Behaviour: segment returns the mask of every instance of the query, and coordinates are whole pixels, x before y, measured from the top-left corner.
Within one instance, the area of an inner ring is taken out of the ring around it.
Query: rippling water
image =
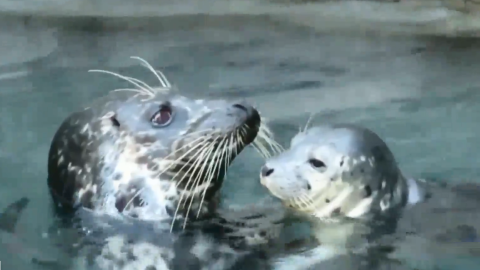
[[[345,35],[312,31],[312,28],[273,19],[267,15],[250,16],[246,15],[216,16],[197,15],[150,19],[108,20],[106,24],[94,19],[41,20],[36,18],[4,19],[0,25],[0,169],[2,177],[0,192],[0,209],[22,196],[30,197],[31,203],[19,222],[17,233],[33,247],[54,255],[41,233],[52,222],[46,183],[46,167],[49,144],[56,129],[67,114],[113,89],[121,87],[123,83],[111,76],[87,73],[87,69],[98,68],[132,74],[154,84],[155,80],[128,56],[136,55],[146,59],[164,72],[186,96],[243,97],[256,104],[265,116],[269,118],[279,141],[286,144],[312,112],[317,113],[313,123],[334,122],[350,122],[365,125],[378,132],[390,145],[405,173],[414,177],[442,178],[450,181],[475,180],[480,173],[478,166],[480,142],[478,135],[480,125],[476,118],[480,113],[480,56],[480,41],[466,38],[458,39],[379,35],[360,31],[356,34]],[[268,195],[259,183],[257,174],[263,161],[250,149],[238,158],[231,170],[223,192],[227,203],[241,204],[258,200]],[[5,269],[36,269],[17,254],[12,255],[0,250],[0,259]]]

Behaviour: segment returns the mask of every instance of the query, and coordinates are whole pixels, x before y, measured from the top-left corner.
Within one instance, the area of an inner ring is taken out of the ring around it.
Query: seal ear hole
[[[312,167],[317,168],[326,168],[326,166],[324,162],[320,160],[312,158],[308,161]]]
[[[166,126],[170,124],[173,118],[173,111],[171,106],[167,103],[168,104],[161,104],[159,107],[158,111],[154,113],[150,119],[150,121],[154,127],[162,127]]]
[[[120,127],[120,124],[117,118],[116,119],[116,115],[112,115],[110,119],[112,123],[115,127]]]

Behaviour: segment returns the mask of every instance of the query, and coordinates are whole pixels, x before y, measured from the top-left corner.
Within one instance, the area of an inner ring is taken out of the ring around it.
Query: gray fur
[[[262,260],[250,260],[248,256],[255,256],[255,250],[277,237],[276,229],[283,217],[281,209],[276,216],[270,209],[260,209],[260,216],[254,211],[234,215],[217,211],[219,192],[227,169],[238,154],[249,144],[257,144],[256,137],[260,137],[269,142],[268,131],[262,123],[258,111],[244,102],[230,102],[223,100],[192,100],[173,90],[165,77],[142,60],[160,81],[161,87],[153,88],[134,79],[111,73],[136,85],[137,89],[130,89],[126,92],[113,92],[84,109],[70,115],[59,128],[52,142],[49,157],[49,185],[53,199],[61,210],[73,211],[79,218],[79,226],[85,232],[79,235],[79,248],[76,252],[80,264],[101,269],[143,270],[184,269],[228,269],[240,264],[251,262],[263,264]],[[171,109],[171,119],[163,126],[154,126],[150,120],[165,106]]]
[[[336,215],[357,218],[377,210],[383,211],[404,202],[407,194],[405,179],[398,168],[393,155],[381,138],[370,130],[354,125],[325,125],[312,128],[298,134],[292,139],[290,148],[281,154],[270,159],[265,163],[265,167],[274,170],[270,175],[262,177],[261,182],[268,188],[271,193],[293,208],[312,214],[319,218],[331,218]],[[316,168],[310,164],[312,159],[320,161],[325,165],[320,168]],[[347,188],[352,188],[351,193],[339,202],[339,194],[346,194]],[[358,207],[364,203],[364,207]]]
[[[314,269],[322,268],[343,270],[372,269],[442,269],[446,267],[450,269],[477,269],[479,264],[475,260],[480,254],[480,185],[473,183],[441,185],[420,180],[406,179],[397,166],[393,155],[383,140],[372,131],[358,126],[341,124],[343,125],[326,125],[312,128],[295,136],[292,140],[290,148],[283,153],[267,161],[262,171],[262,182],[272,194],[294,209],[309,215],[314,235],[319,242],[318,246],[298,254],[272,259],[275,270]],[[353,192],[337,205],[341,210],[327,213],[321,209],[328,207],[328,202],[311,200],[315,203],[306,203],[305,195],[311,198],[332,196],[331,203],[348,187],[353,188]],[[356,215],[349,215],[352,209],[366,201],[370,197],[374,197],[371,203]],[[325,166],[315,166],[308,161],[313,158],[321,160]],[[361,197],[366,185],[371,186],[370,196]]]

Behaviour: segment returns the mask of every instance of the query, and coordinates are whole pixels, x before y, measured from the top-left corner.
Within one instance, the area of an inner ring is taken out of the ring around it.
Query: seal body
[[[265,210],[224,213],[217,211],[218,195],[226,171],[237,155],[249,144],[264,147],[258,139],[269,141],[269,133],[256,109],[243,101],[231,102],[223,100],[193,100],[181,95],[173,89],[164,76],[140,59],[159,79],[161,87],[153,88],[136,79],[105,71],[136,85],[134,89],[120,89],[98,100],[88,107],[72,114],[63,122],[53,138],[49,154],[48,167],[48,184],[53,200],[60,210],[79,216],[82,230],[75,245],[81,247],[75,251],[89,268],[134,270],[132,269],[232,269],[236,265],[262,261],[253,259],[256,253],[250,247],[257,247],[276,237],[273,229],[282,217],[273,215],[271,210]]]
[[[431,267],[441,267],[440,259],[446,256],[452,258],[451,254],[472,256],[475,252],[471,242],[478,242],[480,227],[480,185],[472,183],[439,185],[420,180],[406,178],[397,166],[394,156],[384,141],[372,131],[363,127],[347,124],[333,124],[314,127],[299,133],[291,141],[290,148],[281,154],[266,161],[265,165],[261,170],[261,183],[287,206],[306,216],[312,227],[313,235],[320,245],[301,253],[273,260],[274,269],[309,269],[320,266],[330,269],[409,269],[413,260],[413,267],[422,267],[418,262],[424,260],[422,250],[429,250]],[[398,264],[399,259],[404,264]]]

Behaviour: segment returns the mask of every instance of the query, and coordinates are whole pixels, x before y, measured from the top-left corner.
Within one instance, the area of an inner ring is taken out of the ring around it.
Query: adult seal
[[[358,269],[407,269],[405,265],[392,265],[391,259],[411,262],[424,260],[417,255],[425,252],[406,252],[412,250],[419,250],[419,245],[432,253],[434,267],[439,267],[438,260],[450,254],[472,254],[471,247],[464,244],[480,240],[478,233],[480,229],[480,188],[478,184],[469,183],[452,185],[431,183],[406,177],[399,168],[392,152],[384,141],[374,132],[364,127],[350,124],[333,124],[313,127],[302,131],[292,138],[290,148],[284,152],[267,160],[260,173],[261,182],[271,194],[280,199],[285,205],[306,216],[311,223],[314,237],[321,245],[299,255],[288,256],[275,262],[275,269],[306,269],[321,262],[323,267],[330,269],[347,269],[354,265]],[[348,252],[363,250],[366,255],[362,257],[356,257]],[[379,258],[389,258],[383,261]]]
[[[63,122],[53,138],[48,158],[48,184],[53,199],[58,208],[65,211],[87,214],[83,219],[83,226],[97,229],[96,239],[104,239],[101,250],[95,252],[95,262],[103,269],[182,269],[187,266],[197,269],[223,269],[249,252],[238,252],[232,249],[232,243],[217,239],[240,239],[243,245],[257,243],[258,237],[265,239],[271,214],[267,217],[254,211],[242,211],[222,213],[217,210],[219,191],[227,169],[240,152],[248,145],[252,145],[265,154],[268,144],[275,145],[257,110],[245,102],[228,102],[224,100],[192,100],[176,92],[162,73],[157,71],[143,59],[136,58],[156,76],[162,86],[154,88],[137,79],[106,71],[97,71],[111,74],[135,85],[134,89],[119,89],[100,99],[88,107],[72,114]],[[101,229],[96,225],[103,219]],[[178,230],[175,224],[181,224],[182,228]],[[167,224],[172,234],[165,230]]]
[[[264,137],[266,128],[262,127],[259,112],[250,105],[244,102],[231,103],[221,100],[191,100],[173,91],[171,85],[161,73],[157,72],[146,62],[142,62],[159,77],[161,87],[153,88],[136,79],[120,75],[114,74],[133,84],[138,88],[117,90],[105,98],[99,100],[87,108],[72,114],[63,122],[53,138],[50,149],[48,163],[48,183],[55,202],[63,207],[78,205],[97,211],[113,213],[118,212],[144,219],[158,219],[193,216],[202,216],[210,212],[216,203],[214,198],[222,183],[226,170],[238,154],[248,145],[253,142],[259,133]]]

